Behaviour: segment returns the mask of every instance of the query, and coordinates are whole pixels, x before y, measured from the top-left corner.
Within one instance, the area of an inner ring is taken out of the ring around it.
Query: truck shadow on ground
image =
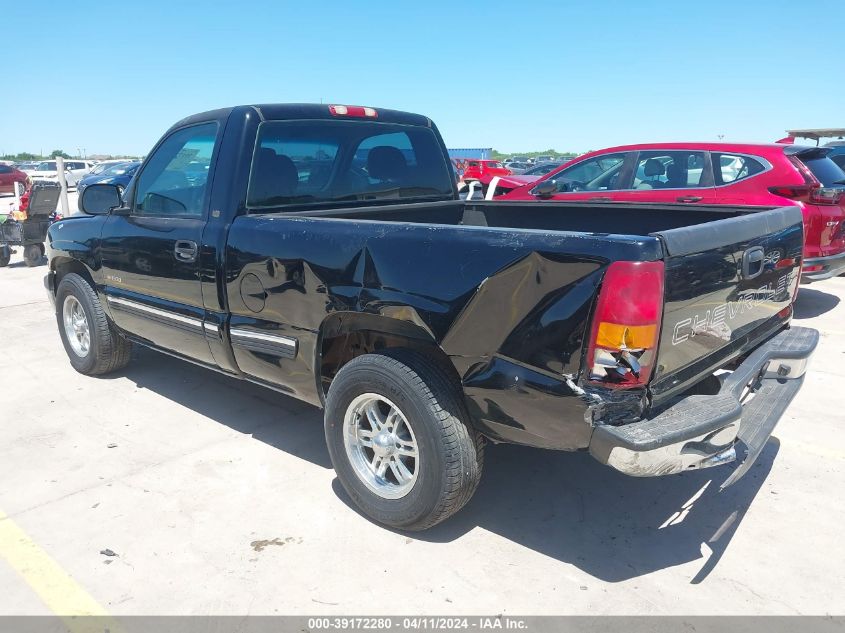
[[[332,469],[324,438],[321,412],[313,406],[255,384],[233,378],[151,350],[135,347],[132,362],[123,370],[101,378],[126,377],[142,389],[146,389],[239,432],[251,435],[258,440],[323,468]]]
[[[730,474],[731,466],[657,478],[632,478],[601,465],[585,453],[569,454],[533,450],[514,446],[495,446],[488,453],[486,480],[468,508],[467,517],[458,515],[454,524],[445,524],[422,538],[447,539],[476,524],[554,558],[570,563],[598,578],[610,582],[618,582],[702,558],[702,543],[712,551],[691,582],[701,582],[717,564],[767,476],[779,447],[777,440],[772,440],[751,471],[735,485],[719,493],[719,486]]]
[[[838,296],[815,289],[802,286],[799,291],[794,306],[794,317],[797,319],[807,319],[816,317],[826,313],[836,308],[840,301]]]
[[[597,463],[588,454],[559,452],[488,443],[483,479],[475,496],[463,510],[447,521],[423,533],[405,533],[409,537],[428,542],[451,542],[478,526],[523,546],[572,565],[606,582],[617,582],[645,575],[658,570],[700,560],[701,566],[689,582],[700,583],[718,564],[754,498],[759,494],[779,450],[779,442],[772,437],[748,475],[720,494],[718,485],[730,475],[732,465],[659,478],[631,478]],[[128,368],[116,374],[210,419],[323,468],[332,468],[323,438],[322,415],[314,407],[256,385],[231,378],[146,349],[137,349]],[[357,512],[336,478],[332,487],[339,500]]]
[[[415,539],[432,542],[450,542],[477,526],[560,561],[568,563],[606,582],[619,582],[697,560],[703,563],[689,582],[701,583],[718,564],[750,505],[766,479],[780,446],[773,437],[749,473],[733,486],[720,493],[717,488],[731,474],[732,466],[656,478],[631,478],[599,464],[586,453],[565,453],[502,445],[488,445],[483,479],[475,496],[459,514],[426,532],[408,534]],[[352,507],[339,482],[335,479],[335,493]]]

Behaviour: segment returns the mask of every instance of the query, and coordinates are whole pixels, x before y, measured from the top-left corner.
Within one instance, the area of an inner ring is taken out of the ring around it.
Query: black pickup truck
[[[814,330],[789,326],[800,273],[803,233],[800,209],[530,202],[460,201],[446,148],[435,126],[425,116],[365,107],[287,104],[234,107],[191,116],[174,125],[155,146],[124,193],[111,185],[89,185],[80,203],[87,214],[54,223],[48,237],[50,268],[44,283],[55,302],[59,332],[73,368],[91,376],[117,370],[129,362],[134,342],[324,407],[327,446],[339,480],[362,511],[380,523],[403,529],[425,529],[450,516],[470,500],[481,475],[485,439],[559,450],[587,450],[599,461],[633,476],[655,476],[744,459],[730,474],[728,484],[748,470],[802,382],[806,363],[819,339]]]

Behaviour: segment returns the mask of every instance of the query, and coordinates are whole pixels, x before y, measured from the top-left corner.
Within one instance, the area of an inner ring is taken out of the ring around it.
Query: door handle
[[[592,202],[611,202],[613,198],[609,197],[604,197],[601,196],[597,197],[591,197],[589,200]]]
[[[174,247],[174,255],[177,260],[185,262],[193,262],[197,259],[198,248],[196,242],[188,240],[177,240]]]
[[[763,272],[765,255],[763,247],[753,247],[743,252],[742,263],[742,277],[748,280],[756,278]]]
[[[701,201],[703,198],[700,196],[681,196],[676,199],[677,202],[688,203],[693,203]]]

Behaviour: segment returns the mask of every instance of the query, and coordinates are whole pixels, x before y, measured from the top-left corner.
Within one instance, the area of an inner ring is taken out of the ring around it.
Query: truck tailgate
[[[655,233],[665,245],[665,303],[655,373],[650,386],[653,404],[657,405],[702,379],[735,358],[749,351],[781,327],[791,316],[791,302],[799,282],[803,241],[802,212],[796,205]]]

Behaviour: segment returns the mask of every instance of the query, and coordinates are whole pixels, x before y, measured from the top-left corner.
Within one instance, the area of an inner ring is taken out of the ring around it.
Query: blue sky
[[[503,2],[300,1],[198,2],[190,1],[96,2],[74,0],[34,11],[30,2],[7,2],[0,13],[7,62],[0,101],[0,153],[61,149],[70,152],[145,154],[167,127],[185,115],[221,106],[265,102],[316,102],[370,105],[420,112],[433,118],[450,147],[491,146],[503,151],[555,149],[581,151],[630,142],[688,140],[774,141],[789,127],[845,127],[845,3],[841,0],[771,1],[567,1]]]

